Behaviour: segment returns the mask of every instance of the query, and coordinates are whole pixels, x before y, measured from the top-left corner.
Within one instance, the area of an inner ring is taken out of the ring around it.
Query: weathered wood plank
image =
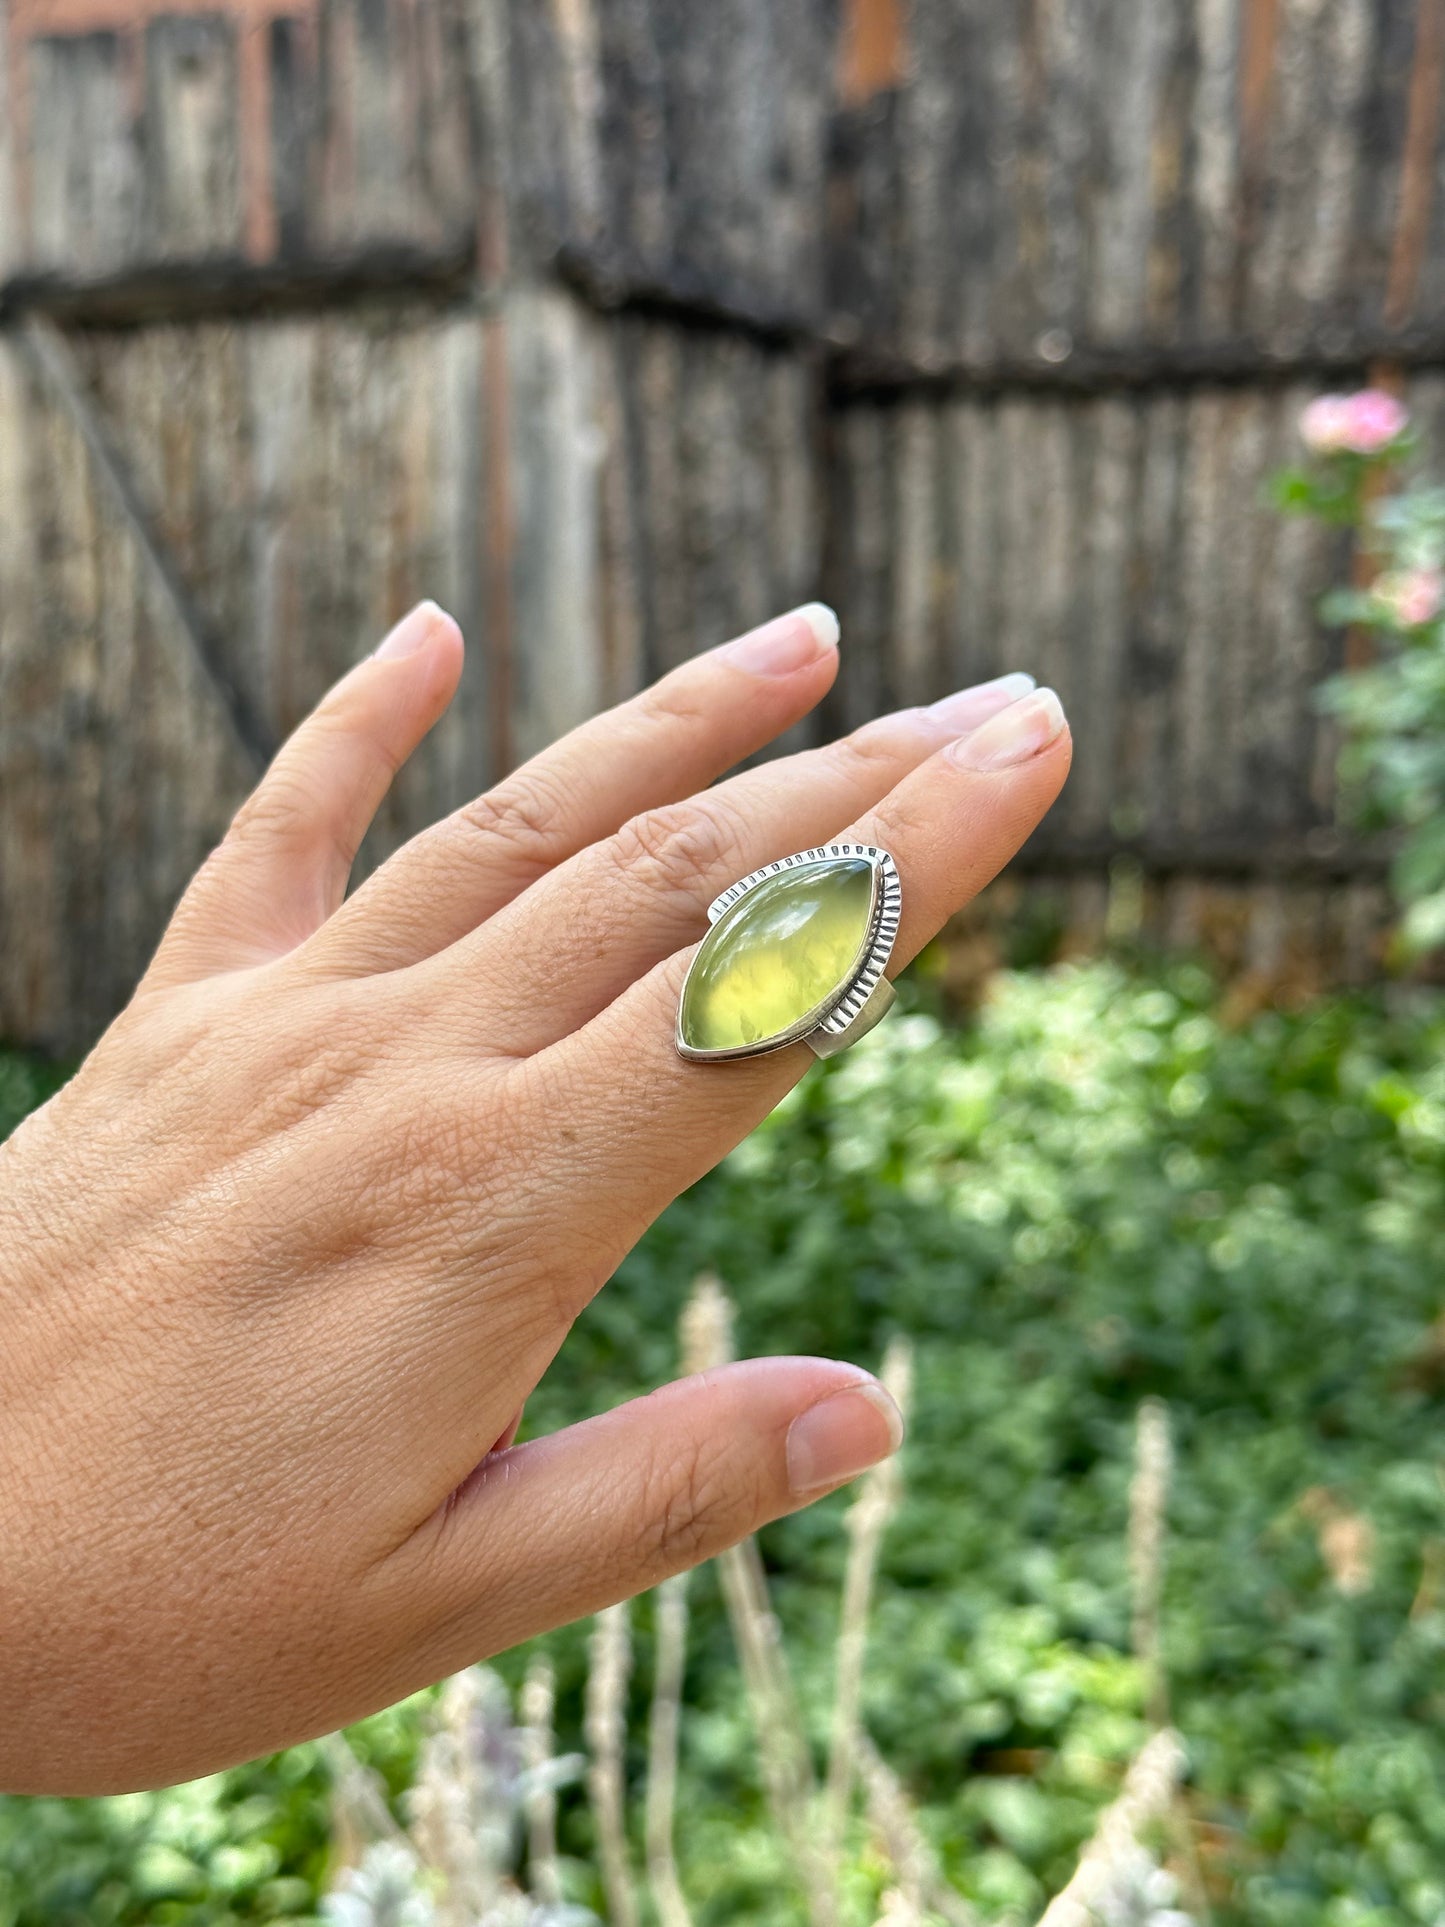
[[[286,735],[318,696],[414,602],[427,593],[451,606],[478,645],[460,700],[437,735],[438,752],[475,789],[491,767],[480,713],[485,699],[485,551],[482,535],[480,340],[476,318],[417,315],[401,310],[384,329],[358,319],[145,329],[91,336],[82,344],[97,396],[120,435],[154,519],[228,652],[228,667],[277,737]],[[439,803],[435,785],[425,774],[405,779],[387,816],[391,832],[408,835]]]
[[[1092,37],[1095,50],[1092,114],[1098,129],[1097,170],[1083,237],[1084,254],[1077,271],[1084,290],[1080,304],[1086,336],[1102,342],[1116,341],[1141,331],[1168,329],[1177,311],[1179,272],[1176,262],[1165,263],[1168,198],[1182,172],[1181,125],[1167,90],[1172,71],[1182,64],[1182,7],[1174,0],[1128,0],[1106,8]]]
[[[310,244],[319,252],[343,251],[384,238],[436,245],[466,231],[476,220],[476,195],[459,21],[451,4],[421,5],[415,0],[323,0],[314,79],[320,106],[307,118],[323,142],[316,169],[317,198],[309,212]]]
[[[888,638],[891,618],[894,492],[893,487],[892,412],[865,405],[842,411],[828,424],[832,456],[823,588],[847,626],[847,643],[841,648],[839,674],[824,711],[836,732],[851,729],[896,703]]]
[[[625,622],[636,633],[639,669],[648,676],[815,593],[820,534],[815,478],[814,383],[796,358],[717,333],[679,331],[660,324],[628,319],[607,332],[608,383],[617,393],[608,415],[620,424],[621,441],[608,452],[628,476],[627,558],[622,571],[637,601]]]
[[[6,798],[0,829],[0,1033],[66,1051],[89,1039],[141,971],[177,892],[225,825],[229,799],[240,794],[246,771],[196,661],[168,628],[176,619],[141,566],[129,529],[98,482],[81,435],[9,343],[0,342],[0,457],[7,510],[0,533],[0,786]]]
[[[882,701],[933,699],[954,683],[1021,667],[1060,688],[1076,731],[1075,776],[1040,836],[1041,848],[1091,846],[1101,854],[1119,837],[1155,847],[1226,840],[1303,848],[1332,817],[1333,793],[1319,778],[1325,741],[1310,691],[1333,666],[1338,644],[1317,628],[1313,599],[1343,564],[1336,542],[1302,522],[1282,522],[1262,501],[1265,479],[1295,453],[1295,425],[1305,389],[1206,391],[1157,397],[940,399],[936,436],[923,403],[849,405],[834,427],[828,578],[847,629],[840,717],[853,722]]]
[[[996,483],[997,410],[989,406],[969,408],[952,405],[944,410],[947,444],[946,471],[949,479],[943,502],[941,544],[948,559],[947,645],[944,680],[952,687],[964,687],[1014,666],[1003,662],[998,575],[1000,510]]]
[[[385,244],[447,250],[482,232],[487,275],[564,261],[590,287],[652,290],[771,326],[826,332],[919,365],[1059,364],[1108,350],[1227,347],[1243,355],[1368,351],[1383,331],[1428,327],[1439,306],[1445,21],[1439,0],[1052,0],[1006,9],[978,0],[915,0],[882,91],[834,101],[837,0],[784,8],[769,0],[680,8],[660,0],[320,0],[239,39],[227,11],[152,19],[142,30],[23,40],[11,78],[12,232],[33,235],[13,266],[100,272],[206,255],[321,262]]]
[[[0,285],[14,273],[24,257],[24,240],[18,222],[19,205],[16,172],[16,118],[13,105],[15,96],[12,87],[12,46],[10,32],[0,30],[0,102],[6,103],[7,111],[0,113]]]
[[[56,269],[77,277],[213,257],[329,259],[392,243],[419,250],[453,247],[473,234],[484,182],[477,166],[463,22],[454,0],[319,0],[273,18],[244,18],[216,5],[190,16],[183,7],[101,32],[12,37],[3,117],[11,147],[2,228],[13,236],[6,269],[21,275]]]
[[[1136,404],[1115,398],[1102,403],[1080,437],[1082,459],[1077,470],[1082,499],[1081,525],[1071,566],[1081,566],[1082,582],[1077,598],[1079,620],[1073,642],[1069,680],[1081,708],[1076,727],[1090,746],[1082,762],[1074,800],[1076,820],[1110,830],[1119,804],[1119,765],[1128,723],[1129,686],[1124,666],[1131,617],[1128,567],[1139,484],[1138,471],[1141,412]]]
[[[114,268],[143,253],[145,182],[133,100],[130,45],[117,33],[99,32],[72,38],[39,38],[25,51],[26,75],[11,71],[12,101],[24,97],[29,111],[14,124],[29,137],[28,149],[12,158],[12,178],[20,205],[12,211],[11,226],[30,237],[25,266],[94,272]]]
[[[142,149],[145,174],[145,221],[142,248],[154,257],[235,251],[242,245],[243,226],[236,28],[224,18],[168,17],[150,22],[144,34],[145,116]]]
[[[109,507],[127,530],[138,564],[145,570],[152,593],[167,607],[173,620],[166,626],[184,638],[190,661],[210,683],[237,746],[259,774],[277,744],[241,683],[232,673],[224,653],[201,611],[167,542],[159,537],[143,492],[137,489],[131,470],[108,426],[90,398],[79,364],[63,334],[41,318],[30,318],[18,330],[18,345],[43,381],[50,401],[61,411],[84,445],[96,485],[104,490]]]
[[[1375,60],[1374,17],[1366,0],[1280,0],[1271,93],[1260,146],[1262,210],[1245,269],[1243,327],[1263,335],[1297,332],[1325,313],[1348,326],[1357,301],[1354,208],[1364,105]]]
[[[1025,361],[1032,347],[1047,361],[1114,348],[1236,342],[1275,357],[1425,322],[1440,230],[1437,202],[1445,34],[1434,24],[1436,0],[1038,0],[1027,8],[987,8],[973,0],[918,0],[909,11],[910,57],[903,83],[888,97],[845,108],[839,123],[832,306],[862,344],[922,368]]]
[[[469,15],[479,110],[509,212],[507,257],[537,267],[564,252],[581,279],[654,288],[773,323],[817,325],[823,308],[827,142],[837,11],[835,0],[785,9],[765,0],[737,0],[715,7],[676,7],[663,0],[559,0],[489,12],[484,0],[472,0]]]
[[[894,666],[893,691],[896,700],[908,705],[930,700],[942,680],[940,631],[942,572],[939,545],[942,423],[936,410],[910,403],[901,409],[897,423],[897,513],[893,552],[893,603],[890,638]]]
[[[1110,803],[1110,826],[1121,837],[1137,837],[1150,828],[1155,835],[1172,830],[1178,736],[1177,704],[1174,699],[1175,661],[1182,635],[1184,585],[1181,565],[1187,496],[1185,466],[1181,459],[1186,427],[1186,404],[1182,397],[1164,395],[1140,410],[1139,451],[1135,498],[1127,513],[1131,526],[1130,586],[1116,700],[1115,792]]]
[[[510,314],[507,340],[510,405],[518,430],[512,441],[512,609],[517,642],[512,697],[514,755],[530,756],[605,704],[607,694],[598,639],[600,471],[606,451],[598,416],[599,346],[596,323],[571,304],[552,295],[518,296]]]
[[[382,808],[363,867],[565,729],[667,665],[814,594],[819,569],[813,379],[794,359],[731,338],[640,323],[603,324],[564,294],[535,290],[513,294],[494,316],[396,308],[389,314],[93,331],[74,343],[96,409],[126,466],[129,487],[224,652],[223,671],[278,740],[413,601],[430,594],[458,615],[470,647],[460,695]],[[0,483],[17,506],[0,544],[0,818],[1,1032],[66,1047],[92,1034],[128,991],[179,888],[250,783],[213,683],[142,567],[142,548],[97,474],[93,451],[5,347],[0,395]]]
[[[827,145],[838,10],[836,0],[783,8],[768,0],[689,8],[651,0],[329,0],[238,13],[214,0],[202,12],[165,14],[85,36],[20,37],[6,105],[21,144],[5,223],[35,240],[11,252],[15,272],[141,270],[161,259],[241,254],[254,261],[328,259],[387,243],[437,249],[484,230],[489,274],[547,263],[568,249],[600,277],[642,282],[746,313],[816,326],[823,309]]]

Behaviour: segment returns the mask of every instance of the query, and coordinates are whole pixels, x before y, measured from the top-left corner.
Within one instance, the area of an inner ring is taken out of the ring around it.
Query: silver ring
[[[888,1012],[896,993],[884,973],[899,928],[902,886],[892,856],[881,848],[854,843],[835,843],[805,850],[758,869],[726,889],[708,908],[710,929],[693,958],[680,995],[676,1031],[676,1050],[692,1062],[754,1057],[804,1040],[819,1058],[833,1056],[861,1038]]]

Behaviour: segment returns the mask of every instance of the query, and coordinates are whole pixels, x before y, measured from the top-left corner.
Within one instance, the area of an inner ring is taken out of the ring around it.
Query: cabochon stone
[[[733,1049],[774,1040],[813,1011],[820,1013],[861,967],[870,923],[873,892],[872,866],[862,858],[831,858],[783,872],[754,887],[723,914],[703,941],[684,989],[679,1020],[682,1042],[697,1050]]]

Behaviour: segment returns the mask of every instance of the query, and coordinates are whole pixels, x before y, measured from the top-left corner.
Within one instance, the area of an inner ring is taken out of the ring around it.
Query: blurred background
[[[579,1327],[528,1419],[542,1430],[676,1372],[688,1297],[745,1351],[823,1349],[911,1374],[912,1431],[900,1475],[779,1527],[727,1569],[317,1746],[174,1792],[106,1802],[0,1801],[0,1926],[330,1918],[345,1925],[1022,1922],[1299,1927],[1445,1923],[1445,1466],[1437,1444],[1445,1379],[1445,1007],[1445,500],[1428,480],[1445,428],[1445,0],[24,0],[5,0],[0,56],[0,1130],[45,1096],[129,995],[176,897],[277,744],[326,687],[423,594],[456,613],[470,645],[461,695],[384,806],[365,864],[577,721],[692,652],[816,595],[841,612],[842,670],[813,734],[1016,667],[1061,690],[1077,742],[1067,794],[1013,868],[913,973],[910,1012],[804,1086],[753,1141],[670,1211]]]
[[[205,0],[9,0],[0,160],[3,695],[0,1024],[11,1036],[74,1049],[123,1001],[179,888],[270,750],[327,684],[423,592],[455,611],[472,647],[462,698],[388,810],[379,850],[584,715],[697,648],[819,593],[844,614],[844,674],[826,728],[1017,665],[1059,685],[1077,730],[1077,773],[1025,865],[1059,890],[1071,925],[1096,930],[1110,856],[1136,853],[1160,930],[1186,943],[1212,931],[1242,958],[1367,974],[1378,862],[1334,833],[1330,756],[1309,693],[1341,650],[1311,620],[1330,544],[1259,513],[1260,485],[1291,453],[1300,402],[1385,360],[1423,424],[1442,413],[1445,196],[1438,195],[1441,32],[1432,0],[915,0],[539,0]]]

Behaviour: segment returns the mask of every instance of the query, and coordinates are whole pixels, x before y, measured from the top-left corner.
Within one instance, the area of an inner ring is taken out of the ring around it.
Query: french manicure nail
[[[1028,673],[1019,670],[953,693],[930,705],[927,714],[938,722],[960,734],[978,727],[990,717],[1035,690],[1035,678]]]
[[[1007,706],[975,730],[951,743],[944,753],[958,766],[972,771],[989,772],[1016,766],[1039,754],[1058,738],[1067,724],[1057,693],[1045,686]]]
[[[374,659],[391,660],[407,657],[417,652],[426,641],[435,623],[445,614],[434,600],[426,599],[419,603],[392,628],[374,652]]]
[[[816,601],[790,611],[723,647],[724,658],[749,672],[766,675],[782,675],[802,667],[838,645],[840,629],[836,613],[827,605]]]
[[[843,1482],[891,1455],[902,1444],[904,1425],[898,1406],[881,1384],[867,1379],[829,1395],[794,1419],[787,1434],[786,1455],[789,1486],[797,1496]]]

